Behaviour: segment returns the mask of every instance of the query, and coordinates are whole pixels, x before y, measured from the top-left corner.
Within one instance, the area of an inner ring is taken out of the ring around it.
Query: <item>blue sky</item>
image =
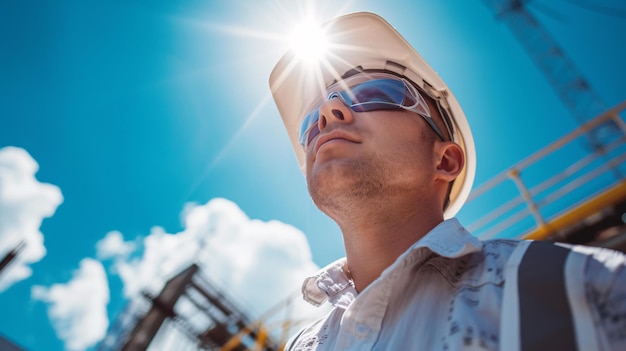
[[[375,11],[395,26],[447,82],[463,107],[473,130],[478,160],[476,186],[576,127],[576,122],[513,34],[482,1],[260,1],[180,1],[4,1],[0,2],[0,150],[6,151],[0,161],[0,220],[0,255],[22,234],[31,239],[30,260],[20,265],[33,274],[6,284],[0,294],[0,332],[29,350],[89,349],[102,328],[113,321],[136,287],[129,282],[150,282],[147,262],[178,262],[176,250],[155,250],[148,260],[149,243],[179,240],[181,254],[212,254],[216,261],[209,262],[217,279],[242,289],[255,285],[252,267],[291,277],[289,282],[276,282],[278,287],[291,287],[302,274],[343,256],[341,235],[336,226],[313,206],[268,89],[268,74],[286,48],[285,38],[304,14],[311,13],[323,20],[338,14],[357,11]],[[620,1],[529,1],[529,8],[610,108],[626,98],[626,52],[622,33],[626,33],[626,8]],[[85,276],[101,278],[92,292],[101,309],[91,313],[100,317],[92,338],[83,340],[75,329],[61,331],[63,296],[77,291],[71,283]],[[270,301],[241,290],[242,302],[259,311]],[[211,218],[228,228],[203,242]],[[462,221],[486,208],[470,205],[459,214]],[[262,266],[264,254],[286,259]],[[287,262],[297,263],[292,271],[281,271]],[[241,272],[240,281],[225,273]],[[245,244],[258,239],[257,247]]]

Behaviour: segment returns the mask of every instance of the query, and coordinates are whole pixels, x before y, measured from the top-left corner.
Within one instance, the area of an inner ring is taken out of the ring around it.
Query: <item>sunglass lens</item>
[[[305,146],[306,145],[308,145],[314,137],[315,138],[320,132],[320,131],[317,124],[316,124],[312,126],[308,133],[308,134]]]
[[[305,116],[301,124],[299,134],[299,141],[301,145],[306,146],[311,139],[311,135],[313,131],[309,131],[313,125],[317,125],[319,118],[319,110],[316,108]],[[316,126],[315,128],[317,131],[315,135],[319,134],[319,130]]]
[[[405,87],[403,81],[388,79],[379,79],[377,80],[369,81],[359,84],[351,89],[353,99],[347,100],[353,102],[353,104],[372,103],[384,103],[401,104],[404,98],[405,92]]]

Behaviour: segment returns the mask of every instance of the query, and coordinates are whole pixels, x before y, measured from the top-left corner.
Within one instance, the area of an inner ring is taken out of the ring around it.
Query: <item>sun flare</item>
[[[329,44],[328,38],[323,28],[312,19],[305,20],[295,28],[289,39],[289,45],[299,59],[311,62],[318,62],[326,55]]]

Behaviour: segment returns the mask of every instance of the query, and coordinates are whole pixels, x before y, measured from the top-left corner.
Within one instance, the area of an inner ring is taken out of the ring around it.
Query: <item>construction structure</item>
[[[18,256],[22,250],[23,250],[26,245],[25,241],[21,241],[12,249],[7,252],[0,260],[0,274],[11,265]]]
[[[10,268],[12,263],[15,263],[15,260],[26,246],[25,241],[21,241],[12,248],[12,249],[5,253],[0,260],[0,279],[4,271],[5,272]],[[5,351],[24,351],[24,349],[19,346],[12,341],[6,338],[2,335],[0,335],[0,350]]]
[[[0,350],[5,351],[25,351],[25,350],[10,340],[5,338],[3,335],[0,335]]]
[[[280,349],[280,345],[274,341],[268,331],[262,323],[252,321],[233,301],[202,275],[198,265],[192,264],[167,281],[159,293],[155,296],[145,291],[143,295],[144,299],[136,299],[128,304],[97,349],[101,351],[188,350],[223,350],[242,351],[246,350],[275,351]]]
[[[620,115],[626,107],[626,101],[609,110],[562,49],[527,8],[528,0],[482,0],[485,4],[495,12],[497,19],[505,23],[549,82],[579,125],[577,129],[543,149],[512,166],[472,191],[467,202],[482,201],[488,204],[478,207],[493,209],[467,227],[481,238],[489,238],[494,236],[559,241],[578,244],[603,246],[626,251],[626,231],[624,214],[626,210],[625,151],[626,125]],[[512,192],[510,184],[515,184]]]
[[[620,115],[626,108],[626,101],[584,124],[545,148],[522,160],[473,190],[468,199],[469,208],[490,208],[491,212],[478,214],[475,220],[466,227],[481,239],[497,237],[555,241],[613,248],[626,252],[626,227],[624,215],[626,206],[626,124]],[[620,127],[620,133],[611,133],[611,138],[603,138],[603,147],[590,151],[580,145],[586,134],[603,126],[608,120]]]

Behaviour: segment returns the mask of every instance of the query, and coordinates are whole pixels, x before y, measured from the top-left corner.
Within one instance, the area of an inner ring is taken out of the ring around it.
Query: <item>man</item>
[[[455,97],[441,79],[417,53],[386,21],[374,14],[359,13],[342,16],[326,24],[331,48],[315,67],[291,51],[281,58],[270,76],[270,87],[307,180],[308,189],[315,204],[338,224],[343,234],[346,256],[303,282],[304,299],[316,305],[329,301],[334,306],[329,314],[300,331],[287,345],[288,350],[549,350],[626,350],[626,260],[622,254],[609,250],[583,247],[566,248],[551,243],[507,240],[478,241],[453,218],[467,197],[473,181],[475,166],[474,146],[469,125]]]

